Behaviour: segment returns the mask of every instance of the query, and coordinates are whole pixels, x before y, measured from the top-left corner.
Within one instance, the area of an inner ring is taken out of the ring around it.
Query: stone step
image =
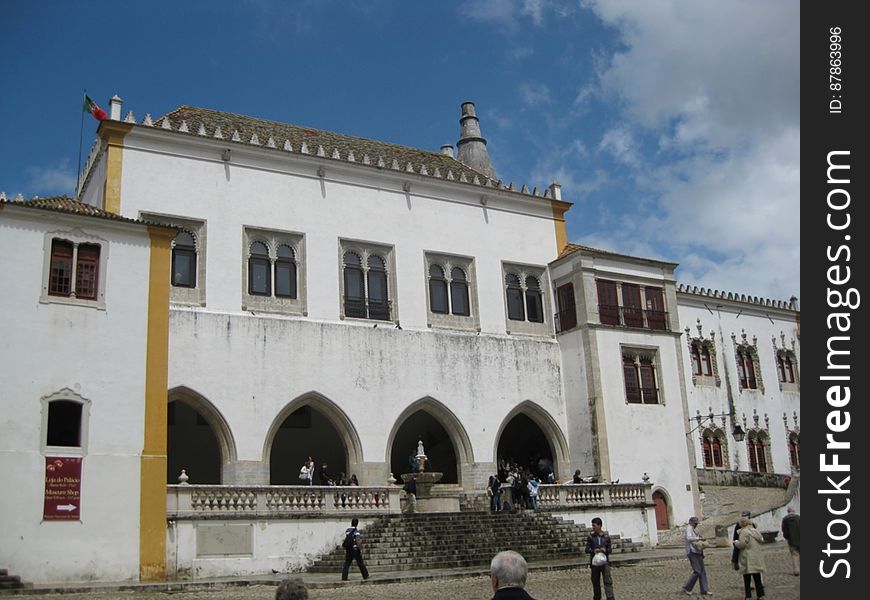
[[[375,571],[470,567],[487,565],[494,554],[503,549],[514,549],[531,561],[575,556],[582,563],[583,544],[590,529],[546,512],[525,510],[509,513],[469,512],[404,515],[391,515],[380,518],[362,531],[365,541],[364,554],[368,568]],[[314,572],[331,572],[342,569],[345,553],[340,545],[316,561],[308,570]],[[613,552],[635,552],[643,545],[613,535]]]

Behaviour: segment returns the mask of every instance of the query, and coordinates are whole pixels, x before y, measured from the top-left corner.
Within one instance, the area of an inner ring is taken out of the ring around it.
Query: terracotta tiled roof
[[[259,146],[299,154],[305,154],[402,172],[409,172],[440,179],[503,190],[529,196],[549,198],[549,192],[526,187],[516,188],[499,180],[493,180],[446,154],[348,135],[208,109],[183,105],[153,121],[147,115],[140,125],[202,138],[216,138],[251,146]],[[132,112],[124,121],[136,124]]]
[[[587,246],[579,244],[569,243],[562,251],[556,260],[566,257],[576,252],[581,251],[608,256],[612,256],[618,258],[625,258],[635,260],[639,260],[677,266],[678,263],[674,263],[667,261],[618,253],[610,251]]]
[[[319,147],[323,147],[326,156],[331,157],[337,149],[343,160],[352,151],[357,162],[362,162],[365,153],[374,165],[380,157],[389,169],[392,165],[392,160],[396,160],[400,170],[405,171],[409,162],[418,173],[419,167],[424,164],[430,173],[437,168],[442,171],[452,170],[457,179],[463,171],[469,180],[476,175],[481,179],[486,179],[485,175],[444,154],[342,134],[208,109],[183,105],[163,116],[156,123],[168,117],[175,129],[185,120],[190,134],[197,135],[201,123],[210,136],[219,126],[224,138],[230,139],[234,132],[238,132],[240,140],[248,144],[255,134],[260,144],[265,146],[270,136],[279,149],[287,140],[297,153],[304,142],[310,154],[316,154]]]
[[[168,225],[124,217],[95,207],[66,196],[52,196],[54,197],[38,198],[20,201],[0,200],[0,204],[58,212],[79,215],[142,225],[151,225],[169,228],[176,228]]]

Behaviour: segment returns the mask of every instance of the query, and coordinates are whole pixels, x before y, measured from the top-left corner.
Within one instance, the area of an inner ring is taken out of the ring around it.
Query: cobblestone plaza
[[[492,595],[487,576],[452,576],[385,584],[377,584],[378,574],[364,584],[360,582],[358,572],[353,573],[348,584],[338,583],[339,573],[335,575],[335,587],[322,587],[325,583],[321,576],[315,581],[303,573],[303,578],[312,583],[311,600],[368,599],[399,599],[432,600],[445,598],[472,599],[489,599]],[[684,597],[679,588],[690,572],[688,561],[678,558],[651,558],[615,566],[613,570],[614,588],[617,600],[651,600]],[[153,591],[114,591],[67,594],[28,594],[20,597],[36,600],[170,600],[273,600],[275,591],[274,585],[254,585],[250,586],[225,586],[206,591],[159,592]],[[578,600],[592,597],[588,568],[583,567],[564,570],[533,570],[529,575],[526,589],[537,600]],[[767,569],[764,580],[767,600],[794,600],[800,598],[800,577],[792,576],[788,548],[783,542],[764,546]],[[708,549],[706,562],[711,591],[718,600],[739,600],[743,598],[742,577],[731,568],[729,548]],[[693,595],[699,595],[697,585]]]

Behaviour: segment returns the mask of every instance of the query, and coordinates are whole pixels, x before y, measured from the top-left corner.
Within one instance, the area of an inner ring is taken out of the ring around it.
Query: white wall
[[[0,564],[26,581],[38,583],[91,579],[120,580],[137,578],[139,558],[139,457],[142,449],[149,242],[146,230],[90,218],[71,218],[45,211],[5,207],[0,215],[0,271],[3,281],[15,283],[8,288],[0,318],[0,378],[3,382],[2,407],[4,418],[0,423],[0,469],[7,484],[0,497]],[[42,521],[45,468],[44,455],[65,455],[52,449],[45,453],[41,398],[68,388],[91,404],[82,470],[80,522]],[[105,240],[101,250],[109,255],[105,271],[100,274],[106,281],[106,311],[88,307],[40,303],[46,232],[77,229]]]

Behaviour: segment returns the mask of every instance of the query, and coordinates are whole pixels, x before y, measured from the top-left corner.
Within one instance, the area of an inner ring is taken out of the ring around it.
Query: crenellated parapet
[[[751,304],[759,306],[783,309],[788,310],[799,311],[798,299],[793,296],[788,301],[776,300],[755,296],[717,290],[702,287],[677,284],[677,294],[697,296]]]

